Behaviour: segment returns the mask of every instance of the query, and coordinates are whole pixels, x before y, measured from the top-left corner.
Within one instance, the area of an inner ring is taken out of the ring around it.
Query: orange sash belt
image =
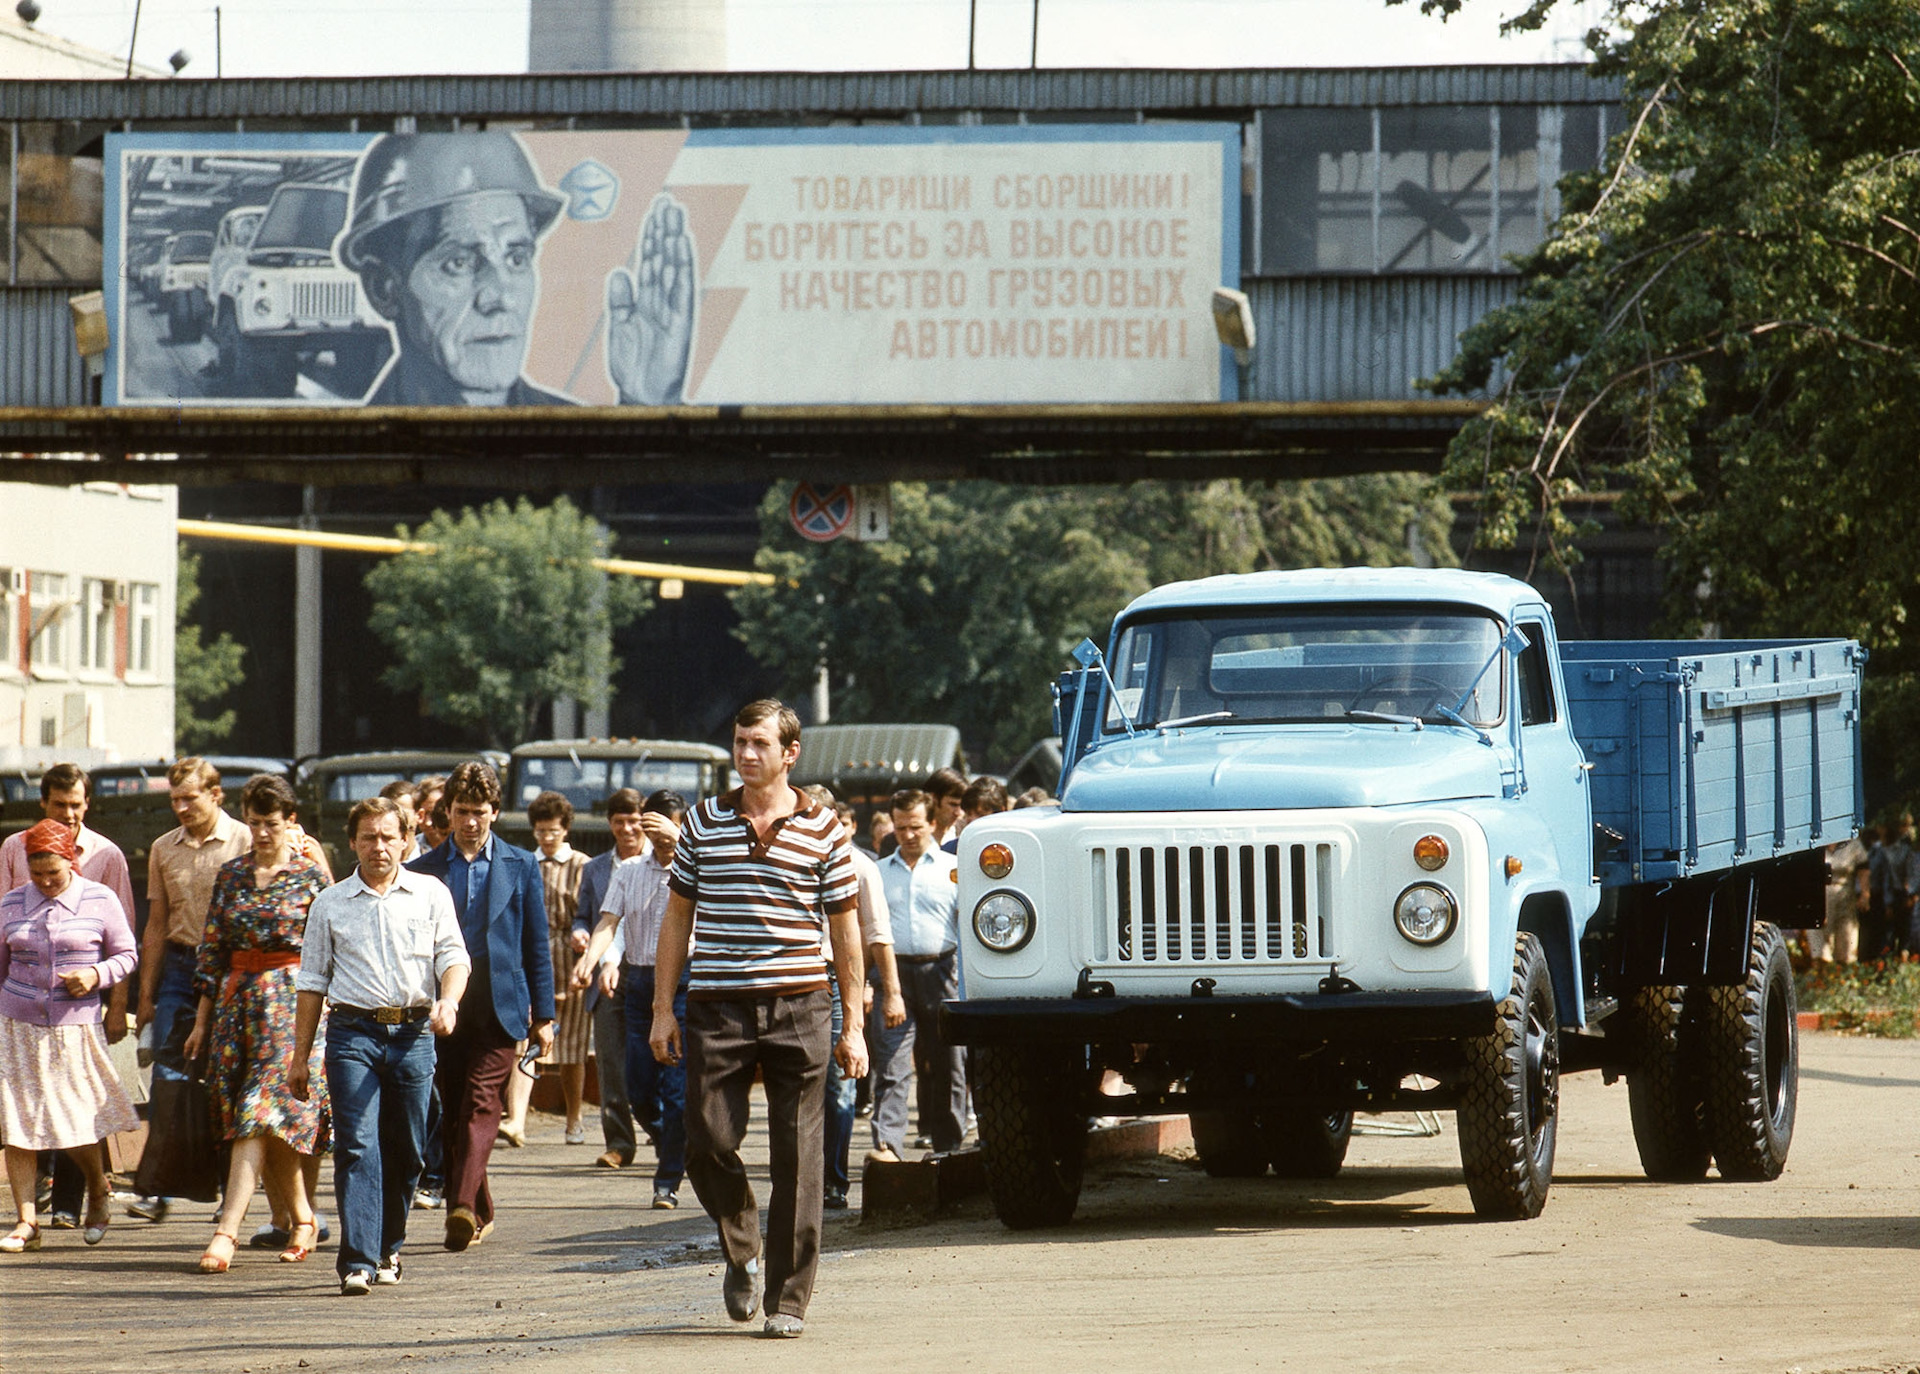
[[[232,953],[229,968],[234,972],[256,973],[276,969],[298,966],[301,961],[300,952],[280,951],[242,950]]]

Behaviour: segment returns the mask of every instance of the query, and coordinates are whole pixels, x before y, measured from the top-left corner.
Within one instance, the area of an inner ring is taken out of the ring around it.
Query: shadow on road
[[[1895,1216],[1755,1217],[1714,1217],[1697,1219],[1692,1224],[1696,1229],[1736,1239],[1770,1241],[1776,1244],[1833,1248],[1920,1249],[1920,1217]]]
[[[1800,1077],[1804,1079],[1874,1088],[1920,1088],[1920,1080],[1869,1075],[1853,1074],[1808,1068],[1803,1065],[1800,1069]]]

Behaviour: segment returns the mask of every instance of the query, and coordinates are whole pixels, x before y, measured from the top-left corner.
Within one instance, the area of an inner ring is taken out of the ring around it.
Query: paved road
[[[85,1250],[76,1233],[50,1233],[47,1249],[0,1266],[0,1368],[27,1371],[520,1371],[577,1374],[638,1369],[944,1369],[1659,1370],[1825,1371],[1910,1368],[1920,1357],[1920,1043],[1804,1036],[1801,1117],[1788,1173],[1773,1185],[1655,1186],[1639,1176],[1623,1089],[1586,1074],[1567,1081],[1556,1185],[1545,1215],[1531,1224],[1483,1224],[1472,1220],[1449,1119],[1439,1139],[1357,1137],[1347,1171],[1333,1184],[1215,1182],[1174,1157],[1108,1165],[1091,1180],[1077,1221],[1064,1231],[1011,1235],[979,1204],[929,1225],[861,1225],[856,1212],[833,1218],[807,1336],[797,1344],[754,1340],[723,1316],[712,1228],[696,1210],[649,1212],[645,1176],[590,1169],[591,1147],[564,1147],[551,1117],[529,1149],[496,1154],[502,1227],[485,1245],[458,1257],[437,1249],[438,1219],[420,1212],[403,1285],[349,1301],[336,1296],[330,1247],[299,1269],[247,1251],[228,1277],[189,1272],[209,1229],[204,1206],[157,1226],[121,1220],[101,1248]]]

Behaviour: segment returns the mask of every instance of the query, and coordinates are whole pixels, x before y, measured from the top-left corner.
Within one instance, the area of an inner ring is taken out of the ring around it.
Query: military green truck
[[[383,787],[397,780],[417,781],[424,777],[447,774],[460,763],[476,759],[487,762],[504,778],[508,756],[496,750],[389,750],[311,757],[299,763],[294,782],[303,827],[320,840],[336,876],[342,876],[354,866],[345,831],[346,818],[355,802],[378,795]]]
[[[542,791],[556,791],[566,796],[576,811],[569,839],[573,847],[591,856],[613,847],[604,807],[607,796],[621,788],[632,788],[643,796],[663,788],[677,791],[691,804],[735,785],[729,752],[713,745],[686,741],[634,739],[558,739],[528,742],[514,748],[507,770],[503,813],[496,822],[494,831],[515,845],[535,848],[526,808]]]

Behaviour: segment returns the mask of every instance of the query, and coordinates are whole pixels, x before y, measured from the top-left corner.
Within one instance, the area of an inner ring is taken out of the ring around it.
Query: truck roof
[[[1163,585],[1136,598],[1122,614],[1128,616],[1147,611],[1221,606],[1332,602],[1450,602],[1480,607],[1504,616],[1518,605],[1541,602],[1540,593],[1528,584],[1503,575],[1452,569],[1354,567],[1341,569],[1304,569],[1225,575]]]

